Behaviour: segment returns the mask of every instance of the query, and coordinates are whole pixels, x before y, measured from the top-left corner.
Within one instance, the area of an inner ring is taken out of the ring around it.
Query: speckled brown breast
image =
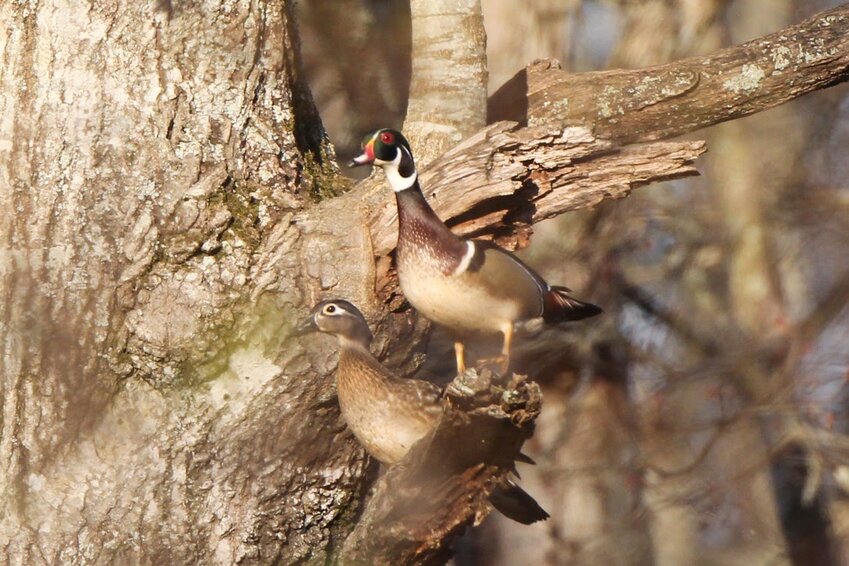
[[[367,451],[383,464],[392,465],[403,459],[410,448],[436,425],[442,410],[438,389],[430,383],[417,380],[402,380],[390,374],[370,353],[353,348],[345,348],[340,354],[337,376],[337,391],[342,414],[348,426]]]

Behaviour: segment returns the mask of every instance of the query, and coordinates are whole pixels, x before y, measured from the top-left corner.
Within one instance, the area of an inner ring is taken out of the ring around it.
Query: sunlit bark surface
[[[56,563],[263,563],[321,557],[347,524],[342,519],[356,508],[366,464],[361,451],[346,433],[331,400],[329,352],[309,352],[285,338],[292,317],[308,298],[300,290],[308,287],[295,229],[284,230],[278,242],[289,261],[260,265],[256,257],[275,227],[290,225],[291,211],[301,208],[329,168],[319,122],[296,71],[291,16],[285,4],[235,1],[214,7],[181,3],[129,4],[116,11],[105,5],[85,9],[59,1],[36,4],[7,4],[0,9],[2,68],[0,139],[0,242],[0,314],[2,345],[2,561],[16,564]],[[274,279],[275,290],[248,301],[263,279]]]
[[[410,97],[404,129],[412,141],[413,150],[420,164],[427,163],[485,125],[487,87],[486,38],[480,0],[431,0],[411,3],[413,30],[413,58]],[[450,66],[444,63],[450,59]]]

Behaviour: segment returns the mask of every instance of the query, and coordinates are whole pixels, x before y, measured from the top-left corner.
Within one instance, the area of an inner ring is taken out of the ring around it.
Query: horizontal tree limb
[[[520,128],[516,123],[502,122],[488,126],[436,160],[422,172],[421,183],[427,198],[439,216],[452,226],[455,232],[467,236],[494,236],[504,246],[514,248],[524,245],[532,224],[568,211],[593,206],[608,198],[622,198],[635,188],[646,184],[698,174],[692,163],[706,150],[702,141],[654,143],[618,148],[608,141],[595,138],[587,128]],[[378,183],[370,182],[364,200],[369,211],[373,253],[379,258],[394,249],[397,231],[397,211],[391,194],[381,177]]]
[[[821,13],[810,19],[767,36],[705,56],[688,58],[665,65],[635,70],[617,70],[573,74],[562,70],[556,61],[544,60],[534,62],[501,87],[489,100],[489,121],[509,119],[532,125],[590,126],[596,136],[622,143],[665,139],[758,112],[784,103],[808,93],[846,81],[849,76],[849,3]]]
[[[704,142],[663,142],[617,148],[611,142],[595,138],[586,128],[521,128],[515,123],[504,122],[487,127],[425,167],[421,179],[426,196],[439,215],[459,234],[498,238],[500,244],[515,248],[525,243],[533,223],[568,211],[592,206],[608,198],[621,198],[643,184],[697,174],[693,163],[705,150]],[[491,511],[486,495],[505,477],[536,415],[538,399],[507,411],[512,421],[525,424],[509,433],[510,441],[481,442],[505,433],[491,417],[493,402],[475,412],[451,411],[429,442],[415,449],[403,466],[390,470],[380,481],[355,531],[347,538],[340,559],[343,563],[414,564],[437,563],[445,557],[452,535]],[[410,349],[397,346],[419,342],[405,339],[414,331],[408,313],[384,316],[397,305],[387,300],[398,282],[392,273],[390,256],[397,239],[397,209],[390,189],[379,172],[350,192],[324,202],[296,217],[308,256],[324,256],[344,246],[346,262],[323,262],[321,270],[310,274],[322,289],[361,301],[367,316],[381,325],[394,325],[390,332],[377,326],[375,336],[393,335],[393,367],[402,367],[415,356]],[[497,455],[511,457],[494,462],[492,454],[482,455],[471,448],[489,445],[506,446]],[[284,263],[287,257],[271,253],[266,266]],[[465,459],[452,456],[458,446]],[[367,299],[377,289],[378,301]]]

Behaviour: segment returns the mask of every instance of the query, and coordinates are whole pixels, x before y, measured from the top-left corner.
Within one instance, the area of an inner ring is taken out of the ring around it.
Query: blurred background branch
[[[698,56],[659,66],[629,71],[616,70],[575,74],[562,70],[556,61],[546,60],[537,61],[518,73],[490,98],[489,120],[507,119],[538,125],[553,123],[590,126],[598,136],[624,143],[668,138],[768,109],[808,93],[845,81],[849,76],[849,6],[844,5],[824,12],[804,22],[750,42],[703,56]],[[648,33],[634,22],[644,21],[647,29],[665,26],[671,4],[664,2],[631,3],[640,8],[641,17],[630,16],[625,38],[638,37],[620,44],[619,58],[629,57],[637,64],[649,60],[645,52],[633,53],[637,45],[645,50],[660,42],[656,47],[662,57],[671,46],[661,33]]]

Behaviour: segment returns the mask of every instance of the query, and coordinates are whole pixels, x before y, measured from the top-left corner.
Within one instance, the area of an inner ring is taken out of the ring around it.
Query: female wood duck
[[[567,287],[550,286],[535,272],[512,254],[486,241],[464,239],[452,233],[429,206],[421,191],[410,145],[400,132],[382,128],[364,139],[363,153],[352,161],[351,166],[373,164],[382,167],[396,196],[399,222],[399,231],[396,260],[401,289],[410,303],[427,318],[450,329],[459,337],[471,333],[500,333],[504,336],[501,358],[503,372],[508,368],[514,323],[541,318],[548,323],[578,320],[602,313],[599,307],[574,298]],[[458,372],[465,371],[463,339],[457,338],[455,344]]]
[[[310,316],[295,329],[295,335],[302,335],[312,331],[319,331],[336,336],[340,347],[339,361],[337,371],[337,393],[342,415],[350,429],[369,454],[385,465],[392,466],[400,462],[415,443],[429,433],[438,423],[443,411],[440,391],[434,384],[419,380],[398,378],[380,363],[369,350],[372,335],[362,314],[353,304],[344,300],[327,300],[319,303],[313,308]],[[548,514],[538,505],[534,499],[511,481],[507,486],[496,490],[490,499],[494,506],[511,519],[527,524],[548,518]]]

